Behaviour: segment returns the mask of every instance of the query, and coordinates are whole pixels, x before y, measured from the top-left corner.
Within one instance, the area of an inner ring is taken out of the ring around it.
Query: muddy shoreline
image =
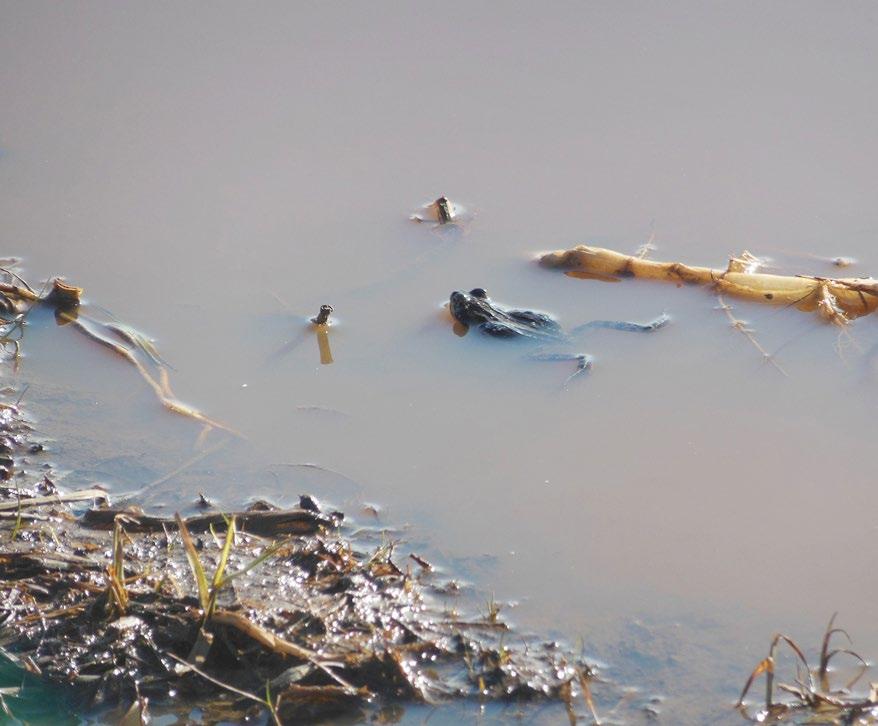
[[[206,721],[243,718],[263,712],[283,723],[324,719],[341,714],[363,718],[395,703],[438,704],[455,700],[565,703],[572,717],[590,710],[591,688],[611,688],[599,683],[594,666],[557,643],[531,641],[522,648],[496,608],[480,614],[459,609],[458,584],[415,553],[406,553],[378,529],[348,526],[340,512],[322,512],[314,499],[305,497],[297,510],[277,510],[264,501],[237,515],[208,510],[177,523],[131,506],[114,510],[110,496],[99,489],[63,493],[56,485],[40,444],[33,443],[32,430],[15,403],[3,403],[0,412],[8,478],[0,490],[0,576],[3,656],[23,672],[66,690],[71,703],[83,713],[125,712],[144,719],[148,702],[167,705],[168,695],[201,708]],[[192,556],[211,580],[213,603],[204,602]],[[7,695],[6,704],[14,712],[16,697]]]

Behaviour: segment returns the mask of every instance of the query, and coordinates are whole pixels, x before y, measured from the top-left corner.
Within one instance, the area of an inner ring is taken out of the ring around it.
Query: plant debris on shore
[[[878,683],[871,683],[866,693],[857,693],[854,689],[866,673],[869,666],[863,658],[849,647],[835,647],[832,639],[842,636],[850,643],[850,637],[846,631],[834,626],[836,614],[828,622],[822,641],[817,668],[810,665],[801,647],[789,636],[778,633],[772,639],[768,654],[752,671],[744,687],[736,706],[746,719],[759,723],[776,723],[781,722],[839,724],[878,724]],[[777,668],[780,647],[785,645],[795,661],[795,678],[788,682],[777,682],[778,675]],[[765,703],[754,711],[744,703],[751,688],[760,676],[765,676]],[[831,661],[845,655],[852,663],[852,673],[840,684],[833,683]]]
[[[147,702],[167,703],[169,696],[199,705],[205,721],[239,720],[263,710],[279,724],[315,720],[338,714],[365,715],[391,703],[437,703],[453,699],[516,701],[555,701],[566,704],[572,722],[580,712],[593,718],[593,666],[553,642],[515,643],[497,608],[476,616],[455,607],[454,586],[419,555],[397,561],[394,544],[376,531],[347,532],[340,512],[323,512],[312,498],[304,497],[300,508],[281,510],[262,502],[234,515],[209,511],[186,518],[157,517],[133,508],[111,508],[108,493],[96,488],[62,495],[49,475],[27,476],[39,452],[27,443],[27,429],[14,405],[0,407],[11,451],[10,467],[18,472],[15,485],[0,488],[0,657],[45,682],[67,686],[78,709],[88,712],[117,708],[143,714]],[[15,694],[5,693],[4,707],[15,710]]]

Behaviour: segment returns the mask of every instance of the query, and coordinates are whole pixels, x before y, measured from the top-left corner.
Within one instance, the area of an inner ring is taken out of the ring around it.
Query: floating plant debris
[[[69,325],[90,340],[109,350],[130,363],[154,392],[159,401],[167,410],[203,424],[206,432],[212,429],[220,429],[237,436],[241,436],[229,427],[207,416],[197,409],[179,400],[172,391],[168,372],[170,367],[161,357],[152,341],[133,327],[117,321],[102,321],[81,311],[83,289],[70,284],[59,278],[54,278],[45,285],[43,292],[38,292],[16,273],[6,267],[0,270],[0,303],[6,315],[0,318],[0,348],[17,361],[20,351],[21,325],[33,305],[46,305],[55,311],[56,321],[61,325]]]
[[[659,262],[606,249],[581,245],[568,250],[561,250],[543,254],[538,261],[542,266],[565,270],[569,276],[613,281],[628,277],[710,286],[720,293],[759,302],[794,306],[803,311],[816,311],[821,318],[842,325],[859,316],[874,312],[878,307],[878,280],[870,278],[840,278],[767,274],[756,271],[759,259],[745,252],[739,258],[731,258],[725,269],[691,266],[676,262]]]

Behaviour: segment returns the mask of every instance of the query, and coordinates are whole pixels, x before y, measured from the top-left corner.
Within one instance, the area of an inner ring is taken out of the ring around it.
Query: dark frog
[[[575,336],[591,329],[602,328],[633,332],[654,332],[669,322],[670,318],[665,314],[646,324],[621,321],[596,320],[579,326],[567,333],[554,318],[544,313],[528,310],[512,309],[493,302],[483,288],[475,288],[468,293],[456,291],[451,294],[449,304],[450,311],[455,320],[467,328],[473,328],[487,335],[499,338],[532,340],[545,346],[571,343]],[[555,353],[537,352],[528,356],[534,359],[551,361],[568,360],[577,362],[577,369],[565,382],[565,386],[575,377],[591,368],[594,359],[587,353]]]

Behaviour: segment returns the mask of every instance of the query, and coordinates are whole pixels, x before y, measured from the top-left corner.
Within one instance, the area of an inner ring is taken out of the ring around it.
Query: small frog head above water
[[[451,223],[458,219],[463,210],[444,195],[435,200],[422,206],[411,218],[413,221],[422,222],[431,222],[443,225]]]
[[[452,315],[458,322],[468,326],[473,326],[485,322],[496,319],[496,310],[489,300],[486,290],[482,288],[475,288],[468,293],[457,291],[450,293],[449,308]]]
[[[519,337],[524,338],[560,340],[565,336],[560,326],[550,315],[534,311],[512,309],[492,302],[484,288],[476,288],[467,293],[456,291],[451,294],[449,302],[449,309],[456,321],[467,327],[474,327],[487,334],[495,337],[514,338]]]
[[[411,215],[410,219],[416,222],[427,224],[434,232],[443,234],[450,233],[465,233],[474,216],[474,211],[452,200],[445,196],[441,196],[434,201],[424,204]]]

